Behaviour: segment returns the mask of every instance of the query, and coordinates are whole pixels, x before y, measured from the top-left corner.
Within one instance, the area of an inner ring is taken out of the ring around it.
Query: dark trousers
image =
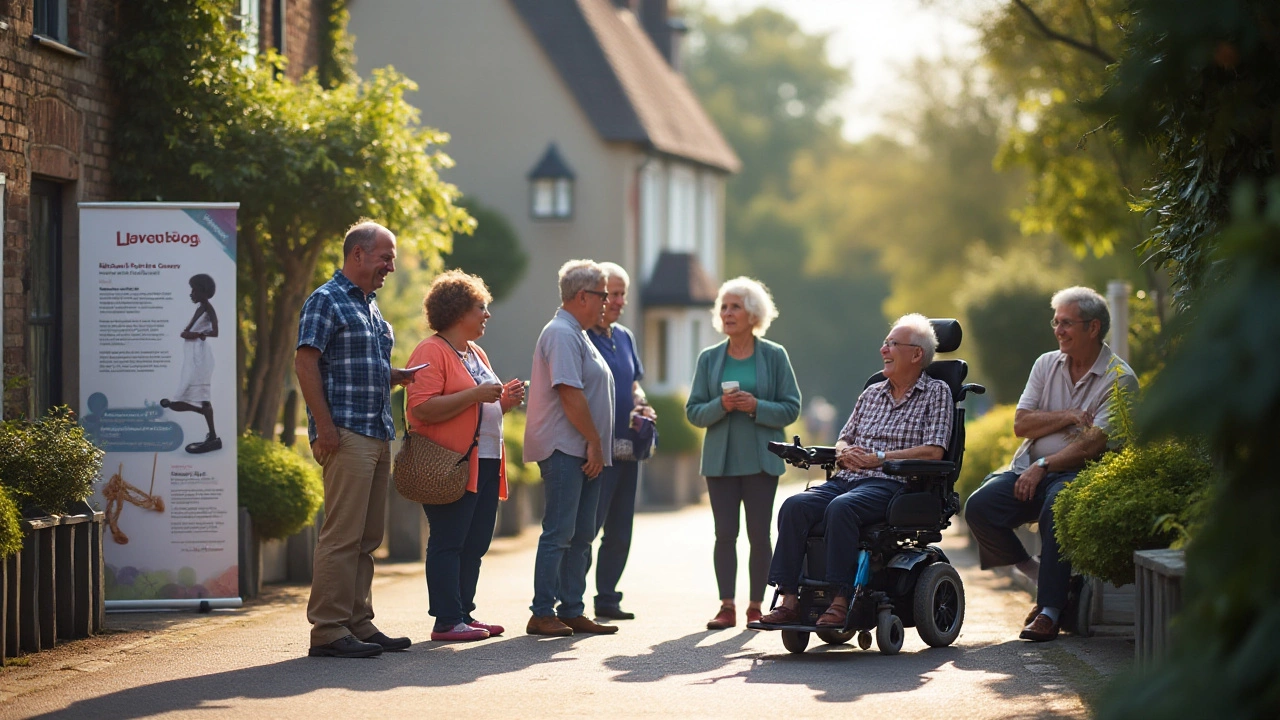
[[[604,468],[597,481],[600,485],[600,495],[597,508],[596,525],[597,535],[603,528],[603,534],[597,554],[595,608],[619,608],[622,595],[616,588],[626,564],[631,543],[637,491],[638,462],[615,460],[613,466]]]
[[[979,546],[979,559],[983,569],[1016,564],[1029,558],[1029,554],[1014,533],[1014,529],[1029,522],[1038,522],[1041,544],[1037,604],[1062,609],[1066,604],[1072,567],[1059,554],[1052,508],[1059,491],[1077,476],[1077,472],[1050,473],[1041,481],[1033,498],[1024,502],[1016,499],[1012,491],[1020,473],[1009,471],[992,478],[971,495],[966,504],[964,517]]]
[[[753,602],[762,602],[771,558],[770,520],[779,477],[761,473],[747,476],[706,477],[715,528],[713,562],[721,600],[733,599],[735,595],[737,563],[736,548],[742,510],[745,509],[747,532],[750,546],[749,567],[749,599]]]
[[[827,582],[838,585],[847,597],[852,588],[857,566],[861,527],[885,520],[889,503],[903,486],[897,481],[882,479],[869,479],[852,484],[834,479],[786,499],[778,514],[778,539],[768,580],[787,594],[796,594],[800,580],[807,539],[812,529],[822,521],[825,525]]]
[[[425,563],[429,600],[429,614],[436,618],[435,627],[442,630],[450,629],[459,623],[473,620],[471,613],[475,608],[474,600],[482,558],[489,548],[493,535],[498,503],[500,459],[481,459],[476,493],[465,492],[462,498],[447,505],[423,505],[430,527]]]

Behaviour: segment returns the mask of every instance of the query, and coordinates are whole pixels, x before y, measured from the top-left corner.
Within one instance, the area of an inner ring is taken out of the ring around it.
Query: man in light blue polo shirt
[[[564,264],[559,271],[559,286],[562,304],[540,334],[533,357],[524,445],[524,462],[538,462],[546,497],[542,533],[536,554],[532,616],[527,626],[528,634],[564,636],[575,633],[613,633],[618,627],[598,624],[584,616],[584,599],[600,486],[595,480],[611,461],[614,414],[614,381],[607,363],[586,336],[584,329],[601,323],[607,295],[605,273],[595,262],[575,259]]]

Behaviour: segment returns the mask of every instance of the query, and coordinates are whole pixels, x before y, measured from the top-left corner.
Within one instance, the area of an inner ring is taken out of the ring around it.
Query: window
[[[28,316],[27,321],[27,371],[30,379],[28,417],[33,419],[43,415],[48,409],[62,402],[60,385],[62,362],[60,306],[61,288],[61,252],[62,224],[61,209],[62,195],[60,185],[34,179],[31,190],[31,232],[27,260]]]
[[[642,267],[641,278],[646,280],[650,277],[663,245],[663,223],[662,166],[655,160],[651,159],[644,164],[641,174],[641,207],[640,228]]]
[[[244,55],[243,62],[251,68],[255,65],[257,56],[261,51],[259,36],[260,18],[260,0],[239,0],[239,7],[238,18],[240,25],[239,30],[243,33],[242,48]]]
[[[528,175],[530,183],[530,212],[534,219],[569,219],[573,214],[574,173],[560,155],[555,143],[551,143],[542,157]]]
[[[53,39],[64,44],[68,43],[67,0],[35,0],[34,9],[34,34]]]
[[[714,278],[719,278],[718,264],[720,209],[717,177],[705,173],[699,180],[698,256],[705,271]]]
[[[689,167],[673,167],[670,175],[667,248],[677,252],[695,252],[696,213],[697,209],[695,194],[696,190],[695,175]]]

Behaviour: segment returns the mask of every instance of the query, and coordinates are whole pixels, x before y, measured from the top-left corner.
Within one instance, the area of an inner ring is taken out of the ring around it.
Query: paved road
[[[89,717],[102,719],[166,716],[261,718],[333,716],[352,718],[396,716],[502,718],[541,717],[818,717],[836,712],[910,718],[1088,717],[1088,698],[1133,655],[1127,640],[1066,638],[1038,646],[1015,639],[1030,599],[1003,579],[976,570],[974,556],[958,533],[944,541],[965,582],[968,607],[963,633],[954,647],[929,650],[911,629],[901,655],[889,657],[847,646],[825,647],[815,642],[803,656],[786,653],[777,634],[735,629],[713,632],[702,629],[718,606],[712,570],[710,509],[705,505],[678,512],[639,515],[632,561],[624,578],[625,606],[639,614],[615,635],[536,638],[523,634],[532,587],[533,530],[520,540],[500,542],[482,570],[479,618],[508,626],[507,636],[469,644],[416,643],[409,651],[366,660],[307,659],[306,588],[276,588],[268,602],[202,617],[183,614],[111,615],[108,622],[125,631],[33,656],[30,667],[9,668],[0,674],[0,717]],[[425,640],[431,631],[421,567],[415,564],[381,565],[374,591],[381,629]]]

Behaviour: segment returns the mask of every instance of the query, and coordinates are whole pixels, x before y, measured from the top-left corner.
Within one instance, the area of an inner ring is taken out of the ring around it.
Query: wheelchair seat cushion
[[[903,493],[894,498],[888,507],[887,524],[894,527],[937,527],[942,521],[942,503],[935,494],[926,492],[917,493]]]

